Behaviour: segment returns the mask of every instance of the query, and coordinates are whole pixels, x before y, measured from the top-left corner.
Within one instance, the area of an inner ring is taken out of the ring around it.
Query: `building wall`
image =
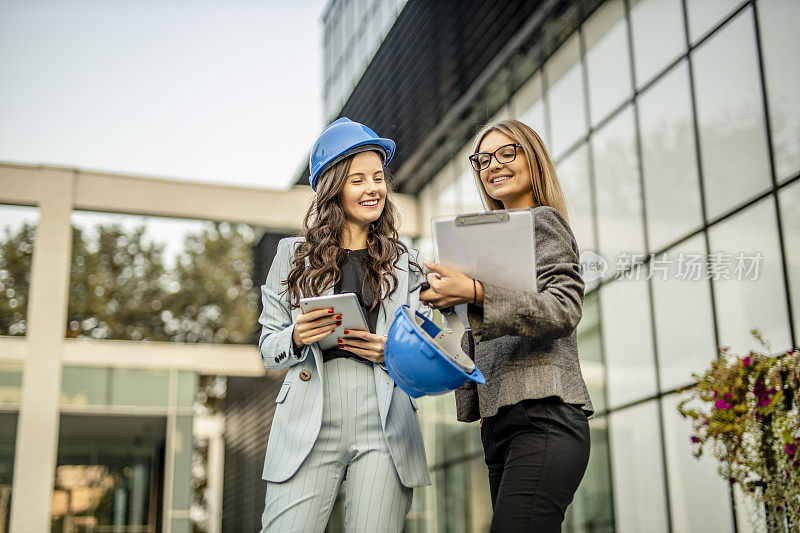
[[[407,0],[330,0],[323,17],[323,44],[324,116],[329,122],[334,120],[393,24]]]
[[[712,458],[693,459],[688,426],[676,413],[677,391],[714,359],[721,344],[741,353],[757,346],[747,331],[759,327],[778,352],[796,344],[800,326],[800,207],[800,113],[797,21],[800,17],[800,4],[775,0],[742,1],[618,0],[603,2],[499,109],[488,109],[494,118],[513,117],[528,123],[545,140],[567,198],[571,223],[582,252],[595,251],[609,263],[605,277],[588,285],[583,317],[578,329],[582,368],[598,413],[592,423],[592,454],[589,469],[565,521],[565,531],[751,531],[752,505],[718,476]],[[455,524],[472,524],[474,532],[485,530],[485,508],[470,507],[459,491],[488,491],[485,476],[469,482],[483,458],[476,442],[477,427],[456,424],[450,396],[423,399],[420,410],[435,486],[418,492],[412,512],[412,531],[451,531]],[[468,141],[428,182],[418,194],[421,236],[416,242],[427,258],[432,256],[429,217],[482,210],[467,158],[474,145]],[[699,279],[682,279],[681,261],[694,255],[717,265],[718,279],[704,279],[710,270],[705,266]],[[760,271],[736,279],[740,252],[746,268],[757,264]],[[454,460],[451,441],[475,443]],[[642,264],[620,280],[617,272],[631,259]]]

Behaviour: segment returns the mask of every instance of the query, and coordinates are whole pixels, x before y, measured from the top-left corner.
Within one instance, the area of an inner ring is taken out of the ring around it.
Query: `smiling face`
[[[533,199],[532,182],[529,161],[523,150],[517,146],[516,155],[513,161],[506,163],[499,163],[495,157],[491,158],[489,167],[479,172],[479,177],[482,185],[488,196],[502,203],[504,208],[512,208],[529,207],[534,204]],[[478,147],[478,151],[492,153],[506,145],[519,143],[516,140],[497,130],[493,130],[486,134]]]
[[[385,205],[387,190],[384,173],[383,159],[374,150],[356,154],[352,159],[345,183],[341,192],[341,204],[348,223],[353,226],[361,228],[366,227],[372,222],[378,219],[383,211]]]

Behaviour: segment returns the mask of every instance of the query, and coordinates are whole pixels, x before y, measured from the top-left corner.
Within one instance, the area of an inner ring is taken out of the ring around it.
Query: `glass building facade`
[[[518,118],[535,129],[547,144],[569,206],[570,221],[582,253],[594,252],[603,258],[607,269],[587,284],[583,317],[578,327],[579,349],[585,379],[598,413],[591,422],[592,451],[588,471],[565,520],[564,531],[750,531],[763,529],[757,507],[718,475],[713,458],[694,459],[689,440],[689,425],[677,414],[678,389],[693,382],[692,373],[704,370],[724,345],[739,353],[759,348],[748,331],[758,327],[777,353],[797,344],[800,326],[800,63],[796,59],[800,46],[800,3],[782,0],[613,0],[583,4],[592,6],[553,52],[533,57],[539,67],[498,106],[486,107],[487,116]],[[457,423],[453,397],[422,398],[419,411],[434,485],[416,491],[407,531],[487,531],[491,515],[486,468],[477,425]],[[414,244],[427,258],[433,255],[429,220],[435,216],[483,210],[467,158],[475,146],[467,139],[435,173],[424,176],[422,189],[405,191],[417,195],[420,235]],[[514,61],[498,77],[514,78]]]
[[[407,0],[331,0],[322,16],[324,47],[323,98],[325,119],[333,120],[357,83],[405,4]]]

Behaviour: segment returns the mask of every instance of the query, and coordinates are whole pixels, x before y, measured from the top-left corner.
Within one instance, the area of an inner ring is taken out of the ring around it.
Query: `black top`
[[[374,297],[371,288],[364,278],[364,271],[363,260],[367,249],[353,250],[344,249],[345,255],[339,265],[341,276],[334,286],[334,293],[337,294],[350,292],[355,293],[367,320],[367,324],[371,333],[375,334],[380,305],[370,310]],[[364,362],[370,362],[349,351],[341,350],[337,347],[322,351],[323,360],[326,361],[338,357],[349,357]]]

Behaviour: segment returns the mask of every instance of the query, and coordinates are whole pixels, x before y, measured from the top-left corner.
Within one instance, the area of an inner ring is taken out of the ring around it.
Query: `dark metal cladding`
[[[546,1],[520,0],[486,1],[482,0],[409,0],[339,114],[367,124],[379,134],[396,140],[398,148],[390,167],[397,172],[418,149],[510,41]],[[404,186],[405,176],[400,175],[397,189],[412,193]],[[296,183],[308,184],[307,167]]]

